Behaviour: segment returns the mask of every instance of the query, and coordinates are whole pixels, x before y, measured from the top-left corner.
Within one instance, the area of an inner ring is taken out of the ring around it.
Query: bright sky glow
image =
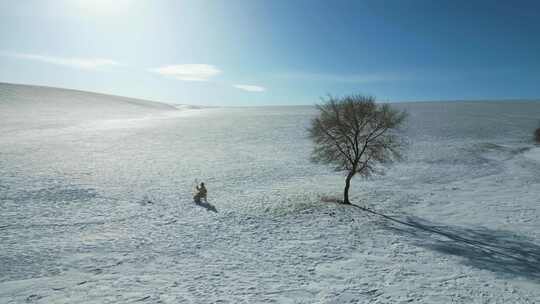
[[[93,14],[98,15],[102,17],[108,15],[121,14],[133,4],[134,0],[71,0],[71,5],[75,6],[78,10],[82,11],[86,14]]]
[[[219,1],[201,0],[159,0],[147,1],[125,0],[32,0],[20,1],[0,0],[0,82],[44,85],[93,91],[174,103],[217,105],[255,105],[312,104],[318,102],[320,96],[359,93],[374,95],[383,100],[401,101],[474,99],[540,99],[540,38],[540,4],[536,1],[522,0],[517,2],[481,0],[432,1],[426,0],[399,1],[353,0],[274,1],[252,0]]]

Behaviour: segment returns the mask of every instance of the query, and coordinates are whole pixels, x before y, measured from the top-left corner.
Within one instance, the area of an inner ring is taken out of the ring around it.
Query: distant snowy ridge
[[[146,118],[156,116],[167,116],[174,115],[180,110],[192,109],[188,106],[181,107],[173,105],[145,100],[104,94],[67,89],[27,85],[0,83],[0,128],[6,131],[26,129],[63,127],[83,123],[107,120],[118,120]]]
[[[170,110],[175,108],[168,104],[152,101],[113,95],[69,89],[41,86],[3,83],[0,82],[0,105],[17,103],[17,105],[28,103],[38,104],[47,103],[53,103],[57,104],[64,103],[74,105],[78,105],[91,102],[93,106],[98,105],[108,105],[112,102],[123,104],[156,109]]]
[[[181,110],[186,110],[201,109],[205,107],[201,106],[189,105],[183,104],[172,104],[176,109]]]

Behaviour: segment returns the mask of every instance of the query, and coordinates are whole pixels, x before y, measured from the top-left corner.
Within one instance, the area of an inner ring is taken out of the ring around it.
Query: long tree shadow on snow
[[[463,263],[470,266],[491,271],[504,276],[524,277],[532,280],[540,281],[540,245],[533,243],[526,238],[510,231],[488,229],[483,227],[471,228],[436,224],[416,217],[407,216],[403,218],[392,217],[354,205],[354,206],[363,210],[380,216],[388,220],[384,224],[385,228],[398,233],[412,237],[416,245],[447,254],[458,256],[464,258]]]

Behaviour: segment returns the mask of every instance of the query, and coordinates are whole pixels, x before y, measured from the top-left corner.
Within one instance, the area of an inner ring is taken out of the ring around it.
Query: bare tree
[[[376,104],[374,96],[353,95],[341,98],[329,97],[317,106],[319,113],[318,117],[314,118],[309,129],[310,136],[315,144],[312,156],[314,162],[334,165],[337,171],[347,171],[345,183],[343,203],[350,204],[349,195],[350,181],[357,174],[368,176],[375,172],[378,164],[401,158],[400,149],[402,142],[396,133],[391,131],[397,129],[403,122],[407,115],[405,111],[397,111],[387,104]]]

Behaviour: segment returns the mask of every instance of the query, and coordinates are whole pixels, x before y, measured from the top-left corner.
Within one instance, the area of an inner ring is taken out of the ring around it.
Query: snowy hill
[[[131,98],[82,91],[48,87],[0,83],[0,129],[12,129],[62,126],[96,120],[130,118],[143,117],[147,115],[158,114],[177,110],[177,108],[167,104]]]

